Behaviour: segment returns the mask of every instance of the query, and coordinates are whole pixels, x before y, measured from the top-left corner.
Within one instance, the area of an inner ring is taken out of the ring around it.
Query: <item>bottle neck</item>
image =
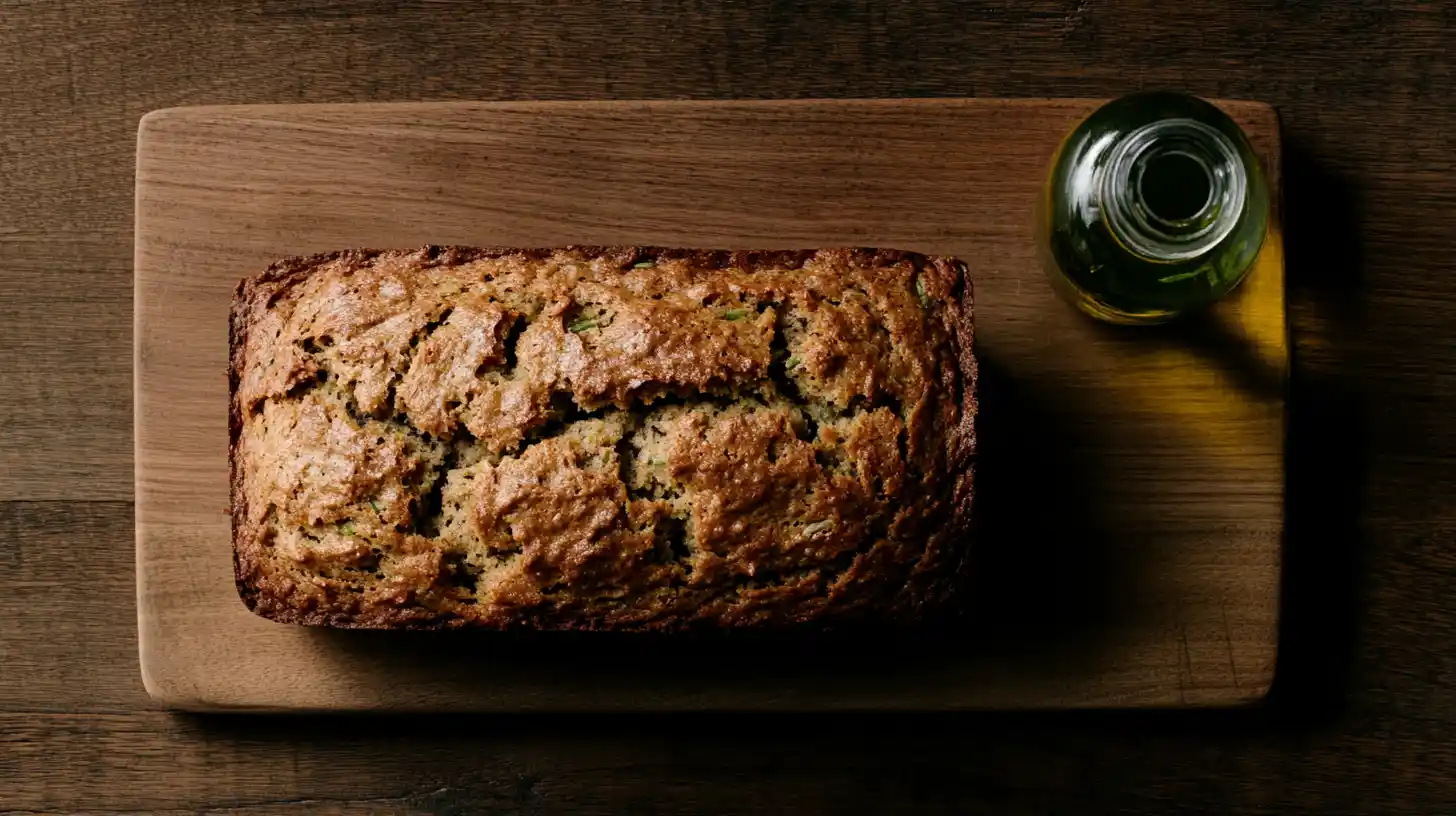
[[[1176,262],[1192,259],[1216,247],[1235,229],[1245,206],[1249,177],[1235,145],[1221,131],[1192,119],[1178,118],[1150,123],[1128,134],[1113,145],[1099,183],[1103,217],[1112,235],[1130,251],[1152,262]]]

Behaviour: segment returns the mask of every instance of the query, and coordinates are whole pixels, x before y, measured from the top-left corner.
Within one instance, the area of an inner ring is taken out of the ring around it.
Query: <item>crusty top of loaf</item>
[[[971,495],[975,408],[970,286],[960,262],[898,251],[841,249],[787,252],[722,252],[634,247],[531,250],[430,247],[415,251],[350,251],[284,261],[239,285],[232,312],[232,507],[238,585],[249,607],[274,620],[353,627],[489,627],[671,629],[695,625],[737,627],[871,616],[907,619],[943,602],[959,581]]]

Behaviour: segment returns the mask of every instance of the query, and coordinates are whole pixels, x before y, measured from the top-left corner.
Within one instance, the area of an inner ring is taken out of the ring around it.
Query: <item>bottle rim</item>
[[[1219,129],[1191,118],[1170,118],[1147,124],[1127,134],[1113,146],[1099,183],[1104,218],[1112,235],[1129,250],[1150,261],[1171,263],[1193,259],[1215,248],[1234,231],[1243,214],[1248,196],[1249,175],[1245,162],[1233,141]],[[1148,170],[1155,162],[1172,157],[1190,161],[1204,172],[1208,189],[1206,198],[1196,212],[1176,217],[1161,213],[1149,204],[1146,183]]]

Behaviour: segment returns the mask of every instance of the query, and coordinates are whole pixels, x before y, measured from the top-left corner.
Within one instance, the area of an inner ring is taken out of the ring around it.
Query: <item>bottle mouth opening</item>
[[[1249,176],[1235,145],[1223,132],[1193,119],[1170,119],[1152,123],[1130,133],[1113,147],[1101,181],[1105,217],[1112,234],[1128,249],[1151,260],[1169,262],[1187,260],[1214,248],[1234,230],[1244,209]]]
[[[1182,225],[1193,221],[1213,204],[1214,182],[1213,171],[1201,156],[1178,150],[1154,151],[1158,154],[1149,156],[1134,168],[1137,199],[1147,211],[1150,219],[1156,223],[1172,226]]]

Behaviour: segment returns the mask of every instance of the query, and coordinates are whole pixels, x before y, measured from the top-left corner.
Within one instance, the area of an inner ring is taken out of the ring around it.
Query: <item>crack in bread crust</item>
[[[282,261],[237,287],[230,323],[230,454],[234,555],[238,592],[253,611],[277,621],[354,628],[503,628],[653,630],[914,621],[951,609],[966,568],[975,453],[976,378],[970,281],[960,261],[889,250],[717,251],[633,247],[495,248],[429,247],[412,251],[353,250]]]

